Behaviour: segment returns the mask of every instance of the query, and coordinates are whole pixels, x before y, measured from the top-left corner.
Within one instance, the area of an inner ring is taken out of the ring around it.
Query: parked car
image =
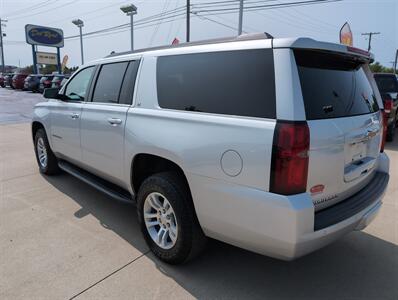
[[[52,83],[51,86],[53,88],[60,88],[62,80],[63,80],[65,76],[61,74],[61,75],[59,74],[54,76],[51,82]]]
[[[73,75],[62,89],[46,89],[44,95],[49,101],[35,105],[32,127],[35,152],[40,172],[50,175],[63,170],[119,200],[136,202],[140,227],[149,247],[160,260],[175,264],[184,262],[200,253],[208,236],[259,253],[286,260],[302,256],[326,245],[349,232],[365,228],[380,210],[389,179],[389,159],[384,151],[382,101],[372,87],[376,87],[368,64],[374,57],[360,49],[305,38],[287,39],[269,39],[265,34],[241,36],[237,38],[136,51],[122,56],[116,54],[83,66]]]
[[[50,88],[52,83],[51,82],[54,77],[54,75],[45,75],[40,79],[39,88],[39,92],[41,93],[43,92],[45,88]]]
[[[67,77],[66,75],[62,80],[60,85],[60,89],[63,85],[65,85],[69,78],[69,76]]]
[[[23,89],[24,87],[24,82],[25,78],[29,75],[25,74],[17,73],[19,74],[15,74],[12,78],[12,88],[17,89]]]
[[[25,80],[24,85],[24,89],[27,90],[34,92],[40,91],[39,90],[39,88],[40,80],[42,76],[41,74],[30,74]]]
[[[375,73],[374,77],[379,90],[382,96],[384,104],[384,111],[385,111],[388,124],[387,133],[387,141],[391,141],[393,140],[398,120],[398,77],[396,74],[388,73]]]
[[[4,88],[5,86],[5,80],[4,79],[5,75],[1,74],[0,75],[0,87]]]
[[[13,73],[8,73],[4,78],[5,85],[6,87],[10,87],[13,88],[12,85],[12,79],[15,74]]]

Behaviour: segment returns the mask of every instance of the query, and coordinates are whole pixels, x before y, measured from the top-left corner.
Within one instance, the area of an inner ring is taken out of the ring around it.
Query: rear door
[[[138,67],[139,61],[133,61],[129,62],[120,62],[105,64],[100,67],[92,95],[91,101],[85,104],[82,111],[81,130],[81,139],[83,162],[87,169],[117,184],[123,184],[124,164],[124,131],[126,120],[127,112],[132,102],[135,79]]]
[[[294,50],[301,85],[306,117],[310,131],[310,142],[309,165],[307,191],[311,194],[316,210],[324,208],[345,199],[361,189],[371,180],[375,170],[380,149],[382,134],[382,126],[377,97],[369,81],[371,76],[367,63],[354,56],[324,51],[304,50]]]

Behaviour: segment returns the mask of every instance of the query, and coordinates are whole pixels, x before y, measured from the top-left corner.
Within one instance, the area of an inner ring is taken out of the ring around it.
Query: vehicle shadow
[[[307,256],[292,262],[285,262],[252,253],[214,240],[210,240],[204,253],[193,261],[181,266],[170,266],[159,261],[151,253],[147,255],[155,264],[159,271],[171,278],[195,298],[250,299],[392,299],[398,299],[398,246],[363,232],[354,232],[333,244]],[[139,230],[134,206],[115,201],[69,175],[62,174],[54,177],[44,177],[49,183],[78,203],[82,208],[75,212],[75,218],[82,218],[89,214],[98,219],[102,226],[113,231],[141,252],[146,252],[147,248]]]

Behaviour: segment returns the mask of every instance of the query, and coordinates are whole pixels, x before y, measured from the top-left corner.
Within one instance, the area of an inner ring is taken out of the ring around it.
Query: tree
[[[45,65],[45,67],[38,68],[40,69],[37,71],[41,74],[50,74],[54,72],[58,73],[57,72],[57,66],[55,65]],[[21,69],[21,71],[22,73],[31,74],[33,73],[33,65],[29,65]],[[74,67],[70,67],[72,68],[65,67],[64,72],[64,74],[70,74],[77,70],[79,68],[76,66]]]
[[[370,68],[373,73],[394,73],[394,72],[393,68],[388,68],[382,65],[378,62],[377,62],[370,64]]]

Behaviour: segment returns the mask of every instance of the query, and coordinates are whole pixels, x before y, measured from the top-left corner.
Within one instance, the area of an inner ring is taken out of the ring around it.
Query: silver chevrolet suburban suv
[[[259,253],[281,259],[290,260],[304,255],[330,243],[348,232],[365,228],[379,211],[389,178],[389,160],[383,149],[384,145],[383,104],[368,65],[373,58],[369,53],[359,49],[305,38],[275,39],[263,33],[232,38],[141,50],[127,53],[114,54],[81,67],[60,90],[46,89],[43,95],[50,100],[36,105],[32,125],[34,147],[40,171],[48,176],[62,170],[85,181],[113,198],[136,203],[141,230],[150,248],[161,260],[175,264],[184,262],[198,254],[209,237]]]

